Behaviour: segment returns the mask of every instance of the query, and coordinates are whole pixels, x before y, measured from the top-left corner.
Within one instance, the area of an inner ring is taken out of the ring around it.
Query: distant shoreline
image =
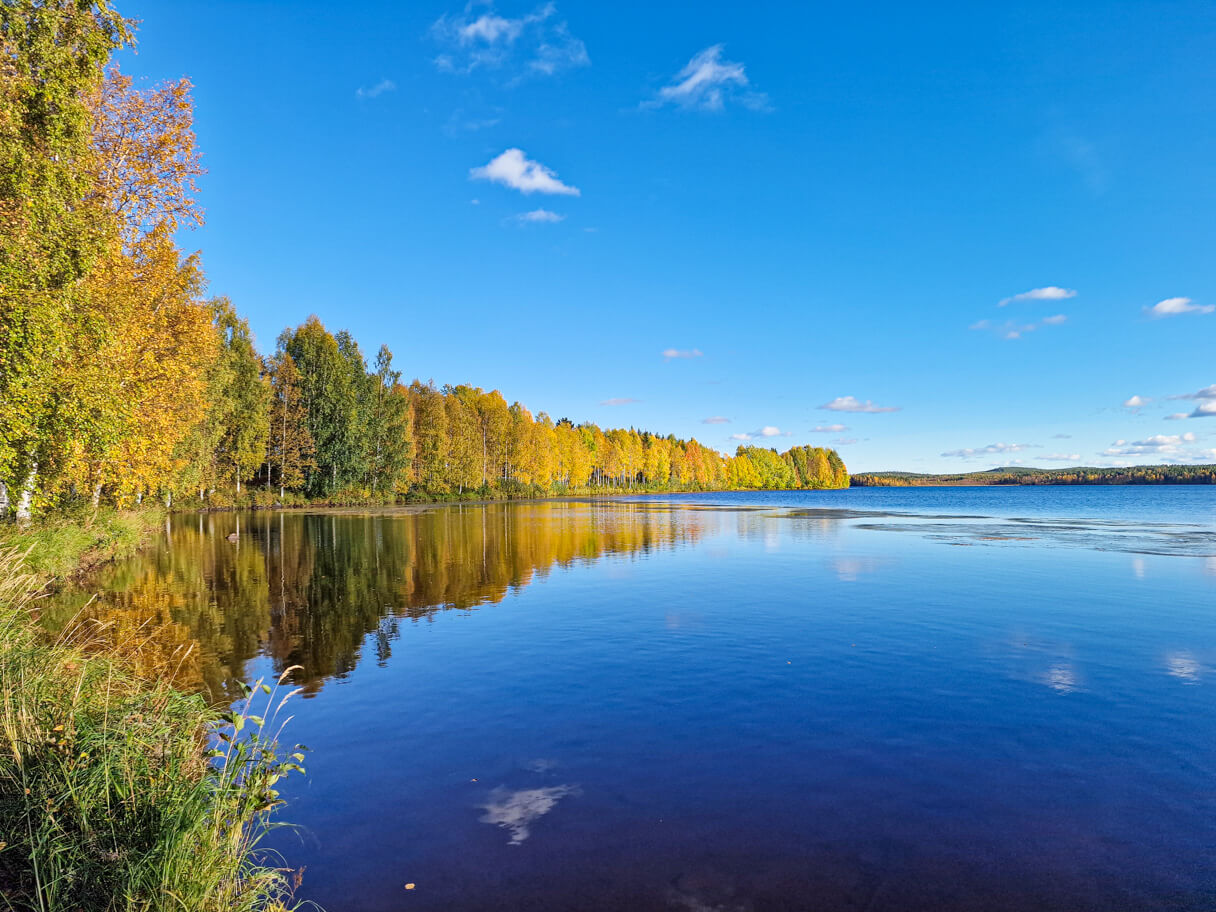
[[[862,472],[851,475],[850,487],[920,487],[994,486],[1167,485],[1216,485],[1216,464],[1200,465],[1163,465],[1120,467],[1074,467],[1058,469],[1042,469],[1013,466],[968,473],[926,474],[906,472]]]

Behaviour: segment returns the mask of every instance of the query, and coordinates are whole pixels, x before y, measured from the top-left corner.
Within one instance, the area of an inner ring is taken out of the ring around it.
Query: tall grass
[[[0,908],[36,912],[273,912],[290,908],[292,876],[258,847],[273,823],[269,815],[280,803],[275,785],[284,774],[300,770],[301,749],[280,756],[275,717],[290,694],[260,683],[234,711],[220,715],[198,698],[135,675],[123,655],[91,651],[89,638],[78,633],[69,641],[43,642],[31,619],[35,577],[23,567],[23,554],[11,548],[0,550]]]
[[[123,557],[135,553],[153,531],[163,528],[166,514],[162,507],[154,505],[135,510],[94,509],[83,500],[66,506],[54,516],[39,517],[35,523],[27,526],[0,522],[0,549],[19,549],[25,554],[24,569],[43,580],[62,579],[99,562]]]

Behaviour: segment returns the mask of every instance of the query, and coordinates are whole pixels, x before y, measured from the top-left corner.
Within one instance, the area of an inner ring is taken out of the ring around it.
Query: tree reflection
[[[500,600],[551,570],[614,555],[634,555],[698,540],[715,516],[648,508],[646,504],[555,502],[523,505],[466,506],[381,514],[299,513],[219,514],[175,519],[157,546],[136,559],[105,569],[88,588],[61,594],[42,608],[43,624],[56,633],[83,619],[91,625],[90,635],[127,645],[144,673],[168,676],[218,702],[229,701],[250,660],[267,655],[278,670],[299,664],[295,682],[309,693],[318,692],[326,679],[351,672],[363,658],[389,662],[401,619],[419,622],[445,610],[468,610]]]

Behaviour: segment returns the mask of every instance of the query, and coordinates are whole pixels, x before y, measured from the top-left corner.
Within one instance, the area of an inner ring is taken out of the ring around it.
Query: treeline
[[[1025,485],[1126,485],[1149,484],[1216,484],[1216,465],[1156,465],[1112,468],[1084,467],[1057,469],[1041,469],[1021,467],[1007,467],[978,472],[939,475],[895,472],[864,473],[851,476],[850,485],[861,487]]]
[[[155,496],[170,505],[269,505],[295,497],[341,502],[446,496],[523,496],[566,492],[847,486],[846,468],[833,451],[798,447],[785,453],[745,446],[730,458],[694,440],[555,420],[476,387],[405,383],[384,345],[370,365],[348,332],[330,333],[315,317],[281,335],[273,354],[258,353],[247,323],[225,298],[207,298],[200,259],[177,246],[179,231],[203,223],[194,181],[201,173],[188,79],[141,90],[107,61],[129,39],[130,27],[104,3],[8,0],[0,4],[0,409],[0,516],[28,517],[70,501],[129,506]]]

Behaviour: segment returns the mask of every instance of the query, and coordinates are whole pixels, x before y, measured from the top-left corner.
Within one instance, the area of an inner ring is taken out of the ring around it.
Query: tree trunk
[[[6,482],[0,481],[0,522],[7,518],[10,504]]]
[[[103,485],[99,482],[93,488],[91,500],[92,506],[94,510],[98,509],[100,503],[100,499]]]
[[[17,507],[16,516],[17,521],[23,523],[30,521],[32,514],[32,498],[37,477],[38,465],[34,461],[24,483]]]
[[[165,503],[166,509],[171,509],[172,505],[172,501],[173,497],[172,490],[167,490],[165,497]]]
[[[241,492],[241,481],[239,475],[236,478],[236,494],[239,496]]]

